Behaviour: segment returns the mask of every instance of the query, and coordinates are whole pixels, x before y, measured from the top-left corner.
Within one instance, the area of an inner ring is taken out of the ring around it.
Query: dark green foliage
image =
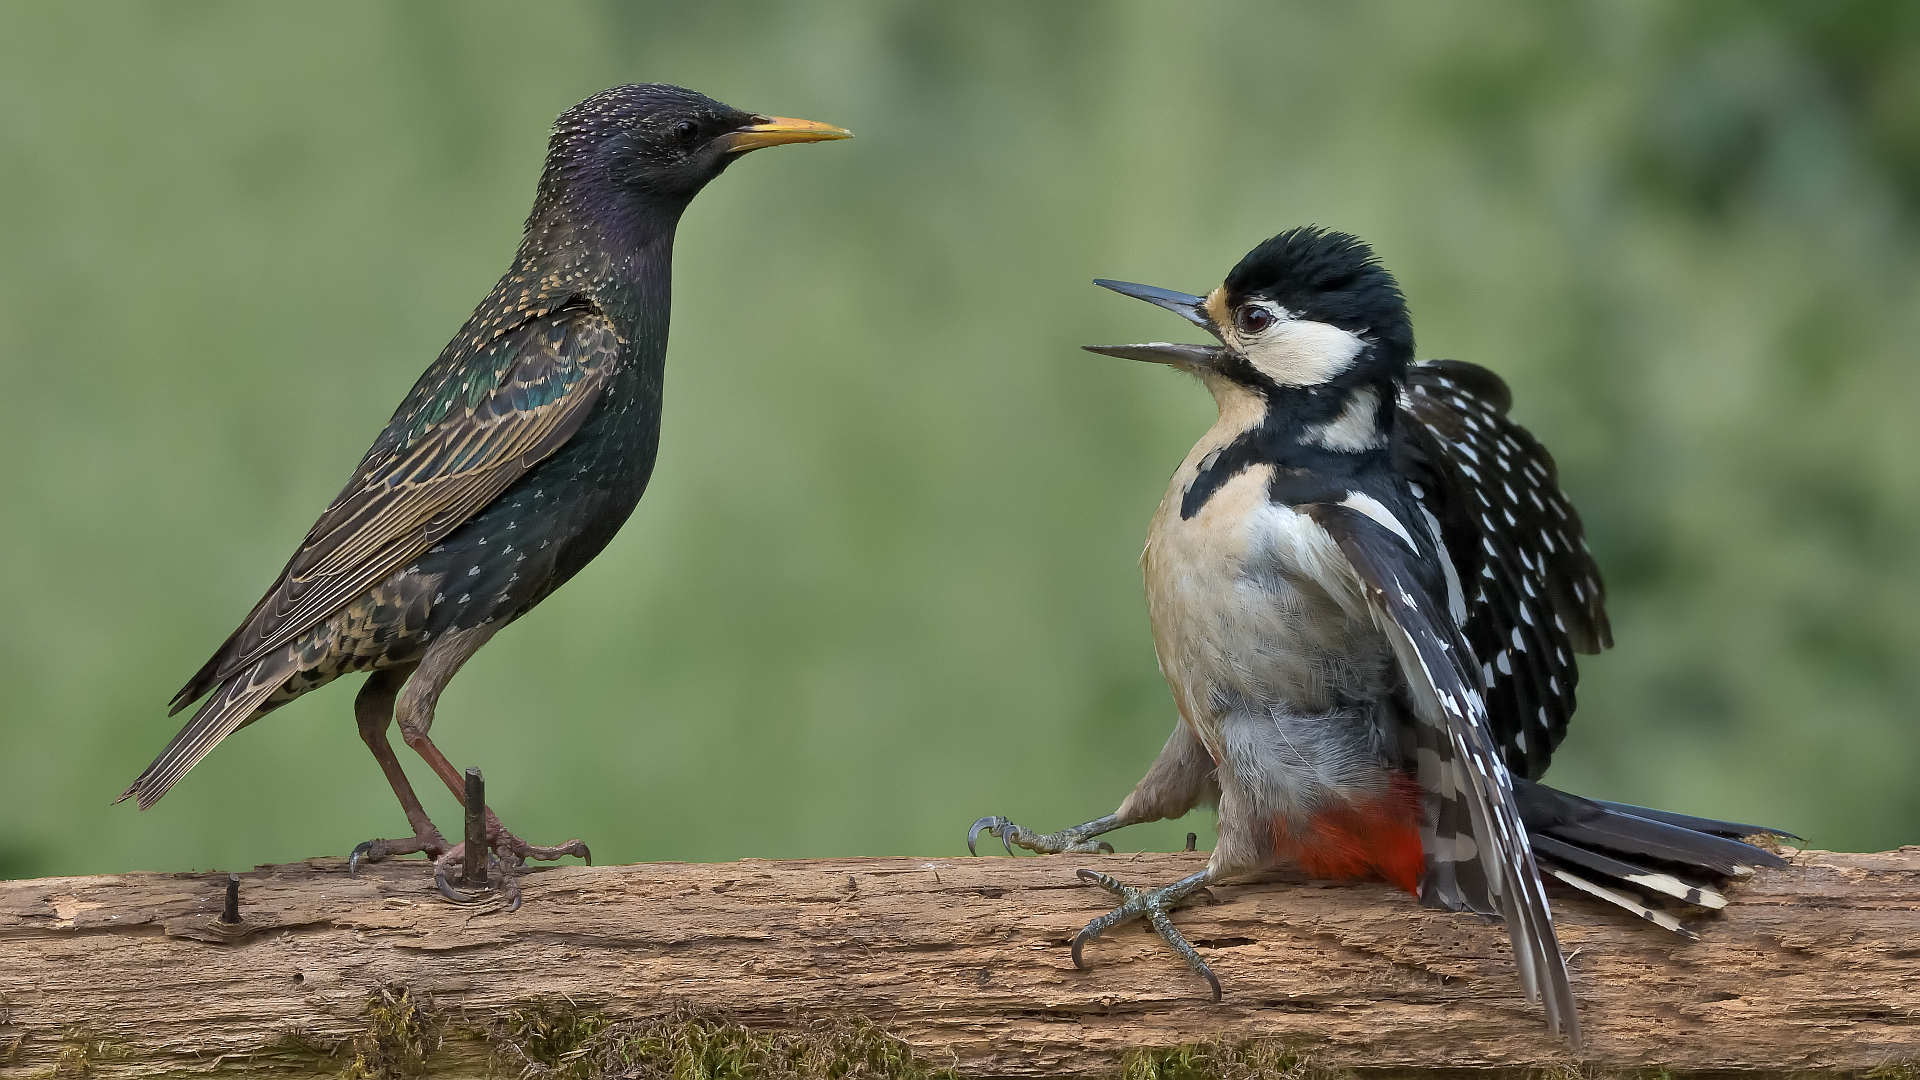
[[[253,603],[404,393],[512,257],[555,114],[590,93],[640,77],[678,81],[737,105],[849,125],[852,143],[761,151],[699,197],[680,232],[661,465],[638,515],[581,579],[492,643],[444,701],[433,735],[460,764],[484,762],[511,826],[531,839],[583,835],[601,861],[963,852],[965,823],[992,812],[1051,829],[1112,810],[1164,740],[1175,716],[1150,649],[1136,557],[1166,476],[1210,418],[1205,392],[1170,374],[1079,353],[1078,345],[1166,336],[1166,315],[1087,285],[1101,275],[1203,291],[1256,240],[1308,221],[1365,235],[1408,292],[1420,354],[1488,364],[1514,386],[1516,415],[1552,448],[1608,580],[1618,649],[1582,663],[1581,705],[1548,782],[1583,794],[1788,827],[1823,846],[1883,848],[1920,840],[1920,618],[1919,364],[1920,32],[1905,0],[1391,4],[951,4],[866,0],[816,9],[770,4],[472,2],[395,5],[17,4],[0,9],[0,318],[6,414],[0,437],[0,818],[8,875],[235,867],[336,853],[402,824],[349,719],[350,685],[324,688],[232,739],[150,813],[105,805],[167,735],[164,700]],[[1198,818],[1115,835],[1120,847],[1177,849]],[[457,822],[453,800],[416,771],[429,811]]]

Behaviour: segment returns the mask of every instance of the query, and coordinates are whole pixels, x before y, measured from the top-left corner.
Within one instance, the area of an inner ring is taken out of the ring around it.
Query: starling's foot
[[[508,913],[517,910],[521,902],[521,896],[514,871],[523,861],[513,858],[501,858],[492,851],[487,852],[487,882],[481,892],[464,893],[455,884],[465,873],[465,842],[455,845],[434,861],[435,888],[449,900],[457,904],[468,905],[482,903],[488,892],[497,893]]]
[[[1171,922],[1169,912],[1197,894],[1207,895],[1203,887],[1209,876],[1209,871],[1202,871],[1159,889],[1143,890],[1124,885],[1108,875],[1085,869],[1076,872],[1081,879],[1099,885],[1123,899],[1122,905],[1107,914],[1093,920],[1076,935],[1070,948],[1075,967],[1085,968],[1081,953],[1084,945],[1119,923],[1138,917],[1145,917],[1155,930],[1188,964],[1211,984],[1213,1001],[1219,1002],[1222,996],[1221,983],[1197,952]]]
[[[1094,842],[1091,838],[1120,826],[1115,817],[1109,816],[1051,834],[1037,834],[1003,817],[989,816],[977,820],[969,829],[968,844],[970,853],[977,855],[976,842],[982,831],[1000,837],[1008,854],[1013,854],[1012,845],[1016,844],[1028,850],[1043,854],[1081,853],[1114,853],[1114,848],[1106,842]]]
[[[552,861],[567,856],[576,856],[592,866],[591,854],[587,846],[577,838],[553,847],[541,847],[530,845],[502,828],[495,831],[490,829],[490,839],[496,851],[503,851],[516,857],[522,864],[527,860]]]
[[[504,828],[490,810],[487,815],[489,889],[500,896],[508,912],[517,910],[521,901],[516,872],[529,859],[549,861],[568,856],[579,857],[591,865],[590,850],[581,840],[574,839],[556,846],[544,847],[528,844]],[[443,896],[456,903],[466,904],[479,903],[483,895],[462,893],[452,879],[464,873],[465,841],[446,850],[435,860],[435,885]]]
[[[349,874],[354,876],[361,864],[378,862],[390,856],[423,852],[436,859],[448,850],[448,842],[436,831],[400,840],[378,839],[363,842],[354,848],[349,859]]]

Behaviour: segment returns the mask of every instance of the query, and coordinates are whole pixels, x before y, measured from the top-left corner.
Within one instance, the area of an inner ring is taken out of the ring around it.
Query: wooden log
[[[1568,891],[1554,896],[1588,1041],[1577,1059],[1521,998],[1503,928],[1467,915],[1429,911],[1384,885],[1311,882],[1285,876],[1215,887],[1216,903],[1176,915],[1227,987],[1220,1005],[1168,949],[1135,923],[1088,947],[1089,971],[1073,968],[1067,939],[1112,901],[1072,872],[1092,865],[1134,884],[1164,883],[1203,866],[1206,853],[1006,858],[881,858],[552,868],[525,873],[522,909],[460,908],[438,897],[423,862],[391,860],[351,878],[339,858],[260,868],[241,877],[238,924],[222,923],[227,874],[145,874],[0,882],[0,1076],[336,1073],[383,1013],[368,1004],[400,993],[439,1026],[411,1070],[436,1075],[516,1074],[524,1063],[502,1042],[510,1016],[653,1018],[676,1009],[723,1013],[752,1030],[797,1030],[822,1017],[863,1017],[910,1046],[922,1061],[970,1076],[1113,1075],[1127,1050],[1273,1039],[1325,1066],[1508,1069],[1579,1064],[1771,1073],[1872,1070],[1920,1060],[1920,846],[1879,854],[1791,852],[1793,865],[1736,886],[1725,914],[1699,922],[1703,940],[1691,943]]]

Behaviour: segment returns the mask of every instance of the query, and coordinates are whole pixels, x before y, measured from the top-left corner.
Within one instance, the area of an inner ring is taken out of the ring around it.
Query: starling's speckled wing
[[[1554,462],[1538,441],[1506,415],[1511,397],[1500,377],[1474,364],[1441,360],[1413,364],[1400,403],[1402,438],[1397,447],[1396,469],[1415,484],[1417,497],[1437,520],[1467,600],[1465,634],[1480,665],[1494,734],[1513,773],[1536,780],[1544,773],[1573,713],[1578,672],[1573,652],[1595,653],[1612,644],[1599,572],[1586,548],[1580,518],[1559,488]]]
[[[537,462],[558,450],[587,419],[619,363],[620,343],[609,318],[583,302],[544,313],[445,356],[424,374],[340,495],[320,517],[276,583],[226,643],[174,699],[174,712],[296,637],[405,565],[492,501]]]
[[[1539,874],[1506,767],[1502,764],[1467,641],[1423,571],[1439,559],[1423,524],[1384,521],[1362,509],[1351,500],[1302,506],[1336,543],[1357,575],[1375,622],[1392,643],[1414,716],[1415,772],[1428,804],[1421,835],[1426,862],[1419,895],[1426,905],[1500,915],[1506,924],[1527,998],[1543,1002],[1551,1029],[1567,1032],[1576,1049],[1580,1043],[1576,1007]]]

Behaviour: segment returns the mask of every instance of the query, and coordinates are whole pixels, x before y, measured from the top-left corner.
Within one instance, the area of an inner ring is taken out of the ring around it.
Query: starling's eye
[[[1242,334],[1258,334],[1273,324],[1275,316],[1269,309],[1256,305],[1249,305],[1240,309],[1236,316],[1236,327]]]
[[[694,121],[683,119],[672,124],[670,129],[675,138],[683,144],[691,144],[698,133],[698,126]]]

